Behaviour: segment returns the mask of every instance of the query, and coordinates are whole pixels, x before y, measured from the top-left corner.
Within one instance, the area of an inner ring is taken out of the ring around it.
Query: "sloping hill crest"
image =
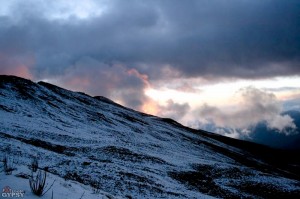
[[[144,198],[204,198],[209,196],[226,198],[257,197],[267,198],[276,197],[299,197],[300,191],[299,178],[299,157],[295,152],[278,150],[252,143],[228,138],[207,132],[188,128],[171,119],[161,118],[132,110],[101,96],[92,97],[84,93],[70,91],[48,83],[42,82],[35,83],[29,80],[13,76],[0,76],[0,155],[9,154],[18,158],[18,164],[29,165],[33,156],[39,156],[40,167],[55,175],[82,183],[93,187],[98,186],[104,191],[121,197]]]

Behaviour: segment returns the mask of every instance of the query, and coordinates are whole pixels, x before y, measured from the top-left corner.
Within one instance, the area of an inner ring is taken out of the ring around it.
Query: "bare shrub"
[[[85,191],[84,191],[80,198],[78,199],[82,199],[85,193]]]
[[[13,160],[11,159],[6,155],[4,155],[3,161],[3,165],[4,171],[6,175],[11,175],[13,170],[14,170],[13,165]]]
[[[29,181],[30,187],[33,193],[38,196],[42,196],[44,191],[46,180],[47,176],[45,171],[39,170],[38,170],[37,174],[34,178],[33,173],[32,175],[29,179]]]
[[[91,184],[93,188],[93,193],[95,194],[99,194],[100,192],[100,186],[101,188],[100,181],[98,180],[94,180]]]
[[[32,158],[32,161],[30,167],[33,172],[36,172],[38,168],[38,159],[36,156]]]
[[[53,185],[55,181],[55,179],[49,188],[45,191],[45,185],[47,177],[47,175],[46,171],[39,169],[38,171],[37,169],[37,173],[34,177],[33,172],[32,173],[31,177],[29,178],[29,182],[31,190],[34,194],[38,196],[42,196],[48,192]]]

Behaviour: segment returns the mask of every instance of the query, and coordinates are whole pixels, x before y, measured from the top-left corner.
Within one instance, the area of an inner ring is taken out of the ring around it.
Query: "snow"
[[[6,83],[0,87],[0,123],[1,127],[0,134],[0,158],[7,153],[17,162],[18,170],[13,172],[28,172],[27,167],[22,165],[29,165],[34,155],[39,157],[39,166],[43,168],[47,167],[49,171],[47,180],[51,181],[56,180],[53,188],[54,198],[80,198],[81,194],[85,193],[83,198],[127,197],[138,198],[211,198],[170,177],[169,172],[176,172],[195,171],[194,165],[208,165],[226,168],[244,168],[244,166],[227,156],[214,150],[205,143],[224,148],[238,154],[245,154],[245,152],[239,149],[210,138],[192,133],[185,129],[170,124],[154,116],[143,114],[117,105],[103,98],[93,98],[81,93],[73,92],[43,84],[28,83],[20,82],[27,95],[23,95],[16,83]],[[285,183],[285,189],[294,190],[299,189],[294,180],[259,174],[254,170],[247,168],[254,174],[244,179],[254,183],[264,181],[264,183],[276,184]],[[20,189],[25,190],[27,198],[34,198],[29,188],[28,180],[19,178],[14,175],[7,176],[0,172],[0,188],[7,185],[14,189]],[[228,177],[215,179],[216,183],[228,190],[235,191],[228,187]],[[101,186],[101,194],[93,194],[91,185],[96,180]],[[72,175],[78,182],[69,180],[65,181],[63,176]],[[50,198],[52,193],[50,191],[43,197]],[[237,183],[240,179],[234,179]]]
[[[65,199],[70,198],[75,199],[79,199],[82,195],[82,199],[107,199],[112,198],[116,199],[122,197],[117,197],[105,192],[101,190],[97,193],[94,193],[93,189],[89,186],[84,185],[77,182],[76,181],[66,180],[50,173],[47,173],[47,175],[45,191],[48,191],[41,197],[44,199],[51,199],[53,191],[53,198]],[[3,188],[9,186],[13,190],[17,191],[21,191],[25,195],[20,195],[20,198],[31,199],[38,199],[42,198],[32,193],[29,184],[29,180],[21,177],[16,177],[20,174],[25,174],[30,175],[31,171],[27,167],[23,166],[19,166],[13,173],[12,175],[5,175],[4,172],[1,172],[0,177],[0,185],[1,195],[4,199],[7,194],[3,193]]]

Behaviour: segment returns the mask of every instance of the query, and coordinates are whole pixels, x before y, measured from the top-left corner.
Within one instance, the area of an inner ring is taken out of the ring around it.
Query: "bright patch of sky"
[[[167,89],[153,88],[146,90],[145,94],[162,105],[165,105],[166,102],[171,99],[177,103],[189,103],[190,107],[195,107],[205,103],[218,106],[230,106],[238,103],[239,99],[236,93],[241,89],[247,87],[254,87],[275,94],[278,100],[286,100],[292,98],[296,96],[300,96],[300,76],[292,76],[288,77],[278,77],[269,79],[257,80],[238,80],[230,82],[223,82],[215,84],[209,84],[202,86],[195,86],[194,88],[199,90],[199,92],[184,92],[172,89]]]

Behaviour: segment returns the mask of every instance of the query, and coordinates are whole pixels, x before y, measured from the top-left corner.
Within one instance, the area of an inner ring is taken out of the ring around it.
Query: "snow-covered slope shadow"
[[[300,193],[299,176],[299,161],[285,157],[287,153],[251,143],[234,140],[202,131],[187,128],[170,119],[160,118],[135,111],[119,105],[104,97],[92,97],[80,92],[72,92],[44,82],[35,83],[21,78],[10,76],[1,76],[0,85],[0,156],[7,154],[15,159],[20,165],[30,165],[33,156],[39,156],[39,167],[46,170],[57,178],[76,181],[82,186],[98,187],[104,193],[114,196],[132,198],[205,198],[210,196],[227,198],[256,197],[299,197]],[[269,153],[278,154],[278,160],[284,160],[285,162],[267,158]],[[6,177],[6,182],[14,181],[13,177]],[[7,185],[2,180],[0,186]],[[18,179],[14,185],[17,190]],[[77,199],[81,195],[77,190]],[[22,189],[24,184],[19,182]],[[83,198],[89,198],[86,194]],[[57,188],[53,187],[54,193]]]

